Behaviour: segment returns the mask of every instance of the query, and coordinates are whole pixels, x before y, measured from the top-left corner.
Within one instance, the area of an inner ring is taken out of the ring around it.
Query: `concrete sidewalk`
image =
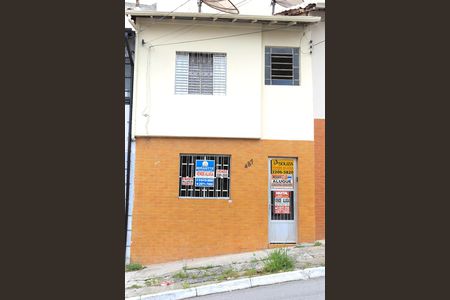
[[[146,266],[143,270],[125,273],[126,297],[132,297],[170,291],[184,288],[186,292],[192,288],[198,287],[207,284],[212,284],[233,279],[249,277],[251,271],[254,277],[258,271],[262,269],[263,261],[269,253],[276,249],[265,249],[265,250],[234,254],[202,258],[190,259]],[[324,266],[325,262],[325,241],[319,241],[321,245],[316,247],[314,244],[302,244],[287,248],[289,254],[296,260],[295,269],[299,270],[307,268]]]
[[[319,267],[317,268],[310,268],[308,269],[274,274],[262,276],[246,278],[201,286],[195,288],[181,289],[152,294],[137,296],[130,298],[125,299],[127,300],[168,300],[183,299],[209,295],[230,292],[256,287],[260,287],[264,286],[293,281],[305,280],[319,278],[325,276],[325,267]]]

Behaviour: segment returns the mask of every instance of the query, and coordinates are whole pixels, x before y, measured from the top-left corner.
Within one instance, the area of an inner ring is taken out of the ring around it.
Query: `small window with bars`
[[[131,87],[133,78],[133,69],[131,64],[130,59],[128,56],[128,54],[126,51],[125,62],[125,104],[130,104],[131,96]]]
[[[175,88],[175,94],[187,94],[210,95],[226,95],[226,54],[222,53],[179,52],[176,52]]]
[[[265,85],[299,85],[299,48],[275,47],[265,47]]]
[[[180,157],[179,182],[179,198],[215,198],[230,199],[230,165],[231,155],[197,154],[181,154]]]

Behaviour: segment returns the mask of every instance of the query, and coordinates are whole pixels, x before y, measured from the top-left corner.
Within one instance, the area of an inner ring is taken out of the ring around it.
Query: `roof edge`
[[[321,17],[317,16],[294,16],[272,15],[242,15],[209,13],[187,12],[168,12],[145,10],[125,10],[125,14],[135,17],[149,17],[157,20],[178,19],[188,19],[192,18],[192,20],[214,21],[230,20],[233,22],[237,20],[246,21],[253,23],[267,21],[274,23],[283,22],[310,23],[320,22]]]

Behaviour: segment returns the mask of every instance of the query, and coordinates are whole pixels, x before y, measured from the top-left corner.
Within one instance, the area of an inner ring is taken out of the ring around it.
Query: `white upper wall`
[[[185,21],[174,20],[164,24],[154,22],[149,19],[137,18],[138,25],[135,64],[134,105],[134,136],[178,136],[201,137],[250,138],[298,140],[313,140],[314,133],[313,94],[311,60],[309,45],[310,32],[306,31],[303,38],[303,27],[292,27],[288,29],[245,35],[240,34],[262,30],[261,24],[222,24],[218,22],[193,26]],[[177,51],[210,52],[227,53],[227,92],[225,96],[200,95],[175,95],[175,60]],[[298,47],[302,41],[300,59],[300,86],[270,86],[264,84],[264,46],[273,46]],[[227,35],[238,35],[234,37],[168,45],[163,44],[192,40],[205,39]],[[142,38],[146,41],[146,45],[141,45]],[[150,43],[155,47],[148,47]]]
[[[325,42],[325,22],[320,22],[310,26],[311,28],[312,38],[313,44],[319,43],[313,47],[312,59],[313,69],[312,67],[313,83],[314,105],[314,118],[319,119],[325,119]]]
[[[261,51],[264,51],[264,47],[269,46],[300,47],[300,86],[265,85],[261,80],[263,91],[263,119],[262,126],[263,132],[262,139],[269,139],[296,140],[313,140],[314,136],[314,124],[313,113],[311,63],[311,56],[309,53],[309,42],[310,34],[307,30],[303,36],[303,30],[298,31],[271,31],[263,33],[263,46]],[[260,62],[263,66],[264,61]]]

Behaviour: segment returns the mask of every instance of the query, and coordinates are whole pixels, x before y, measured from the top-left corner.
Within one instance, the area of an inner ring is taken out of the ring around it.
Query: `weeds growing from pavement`
[[[142,288],[142,286],[135,284],[131,286],[130,285],[129,289],[137,289]]]
[[[230,268],[223,271],[222,274],[217,277],[218,280],[225,280],[231,278],[237,278],[239,275],[239,273],[231,268]]]
[[[173,278],[180,279],[185,279],[189,277],[189,276],[185,270],[178,272],[173,275]]]
[[[254,276],[258,273],[256,269],[248,269],[244,272],[244,276],[248,276],[250,277]]]
[[[273,273],[283,271],[289,271],[294,269],[294,259],[287,253],[287,249],[276,249],[268,255],[267,259],[264,261],[264,265],[263,270],[264,271],[268,273]]]
[[[190,284],[187,282],[183,282],[182,286],[184,290],[185,289],[190,288]]]
[[[140,270],[144,268],[144,266],[142,264],[138,263],[130,263],[125,266],[125,271],[127,272]]]

